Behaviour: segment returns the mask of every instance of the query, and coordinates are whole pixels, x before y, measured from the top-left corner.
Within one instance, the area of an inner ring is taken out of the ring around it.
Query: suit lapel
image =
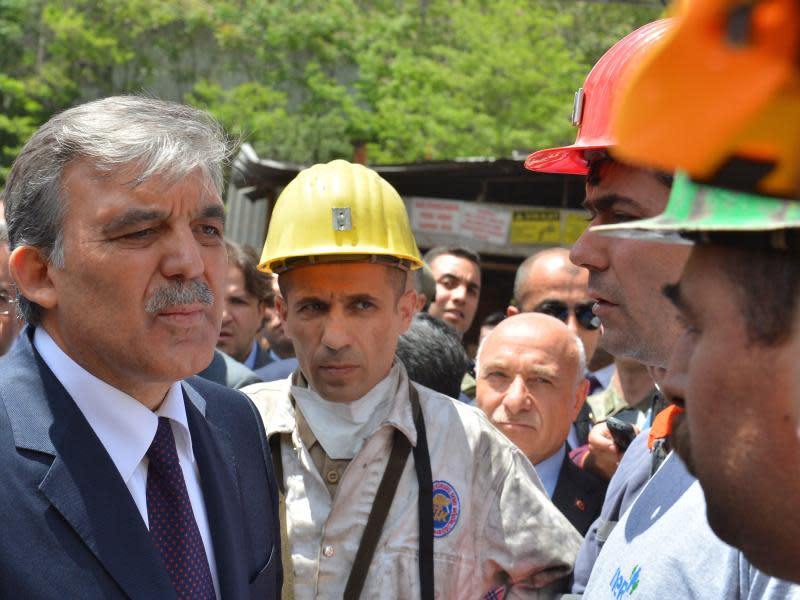
[[[204,418],[205,400],[192,388],[184,383],[185,403],[193,450],[200,474],[201,484],[214,550],[221,597],[246,597],[249,593],[247,586],[249,579],[246,551],[249,551],[249,542],[242,518],[235,456],[229,435]]]
[[[172,586],[139,512],[126,486],[108,454],[75,403],[35,351],[30,341],[31,331],[27,339],[23,337],[8,360],[16,362],[15,376],[3,384],[8,405],[15,407],[9,414],[17,447],[54,455],[54,459],[39,488],[121,588],[131,598],[174,597]]]
[[[575,502],[579,492],[576,488],[574,480],[571,476],[570,467],[571,461],[568,450],[564,457],[552,498],[553,503],[568,517],[575,509]]]
[[[558,480],[552,499],[555,505],[583,535],[598,513],[604,497],[605,485],[598,479],[582,470],[570,460],[568,451],[563,461]]]

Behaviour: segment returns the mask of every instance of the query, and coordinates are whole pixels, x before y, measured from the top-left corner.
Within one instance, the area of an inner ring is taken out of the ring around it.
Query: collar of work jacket
[[[281,392],[279,400],[269,406],[269,414],[263,416],[267,437],[271,437],[275,434],[292,434],[296,429],[297,422],[294,403],[290,393],[292,378],[297,377],[297,385],[308,385],[299,370],[286,379],[265,384],[261,384],[262,389],[270,389]],[[413,447],[417,445],[417,436],[411,404],[409,400],[408,389],[410,382],[403,364],[398,362],[399,374],[397,385],[385,400],[391,403],[391,407],[385,419],[378,424],[374,431],[368,432],[369,436],[382,427],[391,427],[399,430],[406,436]]]

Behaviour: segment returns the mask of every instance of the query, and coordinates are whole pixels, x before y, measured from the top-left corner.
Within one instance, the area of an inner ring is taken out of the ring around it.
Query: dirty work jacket
[[[530,461],[475,409],[416,384],[427,431],[433,479],[434,543],[434,575],[436,596],[441,599],[479,598],[486,591],[511,582],[508,598],[546,598],[563,588],[564,578],[571,570],[581,537],[546,496]],[[408,377],[402,366],[399,381],[386,400],[393,404],[385,422],[370,436],[344,472],[333,499],[299,436],[294,408],[289,395],[290,379],[245,388],[259,409],[269,438],[280,433],[288,532],[291,548],[293,574],[295,599],[341,599],[372,503],[389,458],[393,431],[396,427],[416,446],[416,435],[408,393]],[[362,598],[419,599],[417,479],[411,455],[402,475],[365,582]]]

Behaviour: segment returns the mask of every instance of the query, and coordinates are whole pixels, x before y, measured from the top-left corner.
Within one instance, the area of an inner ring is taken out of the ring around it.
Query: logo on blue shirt
[[[631,573],[630,578],[626,580],[623,576],[619,567],[616,570],[610,582],[610,588],[616,600],[621,600],[624,595],[631,596],[637,588],[639,584],[639,578],[641,570],[641,566],[635,565]]]

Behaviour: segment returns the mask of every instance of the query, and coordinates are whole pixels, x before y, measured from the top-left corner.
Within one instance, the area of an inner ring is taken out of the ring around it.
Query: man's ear
[[[416,312],[423,312],[427,301],[427,296],[423,293],[417,293],[416,306]]]
[[[510,317],[520,313],[519,308],[513,305],[509,305],[507,308],[506,313],[506,317]]]
[[[58,293],[50,274],[50,264],[39,249],[31,246],[20,246],[13,250],[9,259],[9,266],[11,274],[21,295],[45,309],[53,309],[57,305]]]
[[[412,289],[410,290],[406,290],[397,302],[397,309],[401,317],[401,333],[404,333],[410,325],[413,318],[417,311],[417,306],[418,294]]]
[[[288,305],[282,296],[279,295],[275,297],[275,309],[278,313],[282,322],[285,324],[287,321],[288,309]]]
[[[573,408],[572,421],[574,422],[586,401],[588,394],[590,383],[588,379],[584,378],[578,385],[576,390],[574,399],[575,401]]]

